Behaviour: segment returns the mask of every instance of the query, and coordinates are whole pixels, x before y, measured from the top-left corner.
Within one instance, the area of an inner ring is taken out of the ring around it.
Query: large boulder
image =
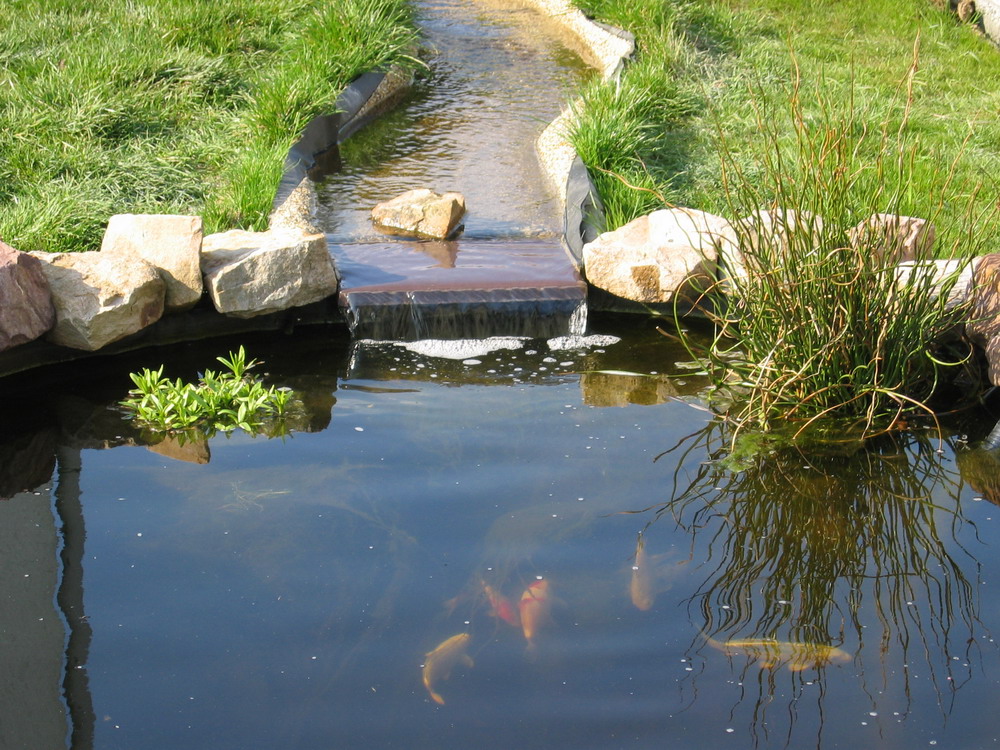
[[[71,348],[93,351],[134,333],[159,320],[164,310],[165,284],[155,268],[140,258],[98,252],[60,253],[32,252],[33,256],[42,261],[42,269],[50,286],[56,313],[56,323],[46,337],[53,343]]]
[[[735,223],[735,230],[740,240],[731,246],[731,251],[724,253],[723,262],[729,275],[737,279],[746,278],[748,271],[767,272],[773,268],[781,266],[791,247],[819,247],[824,224],[822,217],[808,212],[785,209],[768,210],[757,210]]]
[[[443,239],[455,233],[466,210],[464,197],[460,193],[452,192],[438,194],[428,189],[417,189],[408,191],[388,201],[376,205],[372,212],[372,220],[376,225],[393,233]]]
[[[56,319],[49,286],[39,260],[26,253],[20,252],[0,241],[0,352],[37,338],[52,328]]]
[[[203,233],[201,216],[120,214],[110,217],[100,252],[141,258],[156,268],[166,283],[165,312],[175,312],[191,309],[201,298],[203,287],[200,265],[200,251]]]
[[[728,221],[723,218],[694,209],[676,208],[660,210],[636,219],[614,231],[605,233],[583,247],[584,266],[589,283],[625,299],[643,303],[664,303],[672,301],[677,294],[697,294],[714,284],[720,248],[732,248],[735,242],[735,235]]]
[[[1000,385],[1000,253],[993,253],[978,258],[973,269],[970,296],[970,307],[967,315],[966,332],[970,340],[984,349],[988,363],[988,375],[993,385]]]
[[[202,244],[201,265],[206,287],[219,313],[241,318],[254,317],[316,302],[337,293],[338,277],[323,234],[306,234],[290,229],[278,229],[260,233],[238,230],[206,236]]]
[[[850,230],[849,235],[852,244],[867,253],[877,253],[888,265],[931,258],[931,251],[936,235],[934,224],[921,218],[879,213],[873,215]]]

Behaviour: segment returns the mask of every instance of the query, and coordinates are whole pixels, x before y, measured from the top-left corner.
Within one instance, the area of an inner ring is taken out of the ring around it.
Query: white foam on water
[[[412,342],[391,342],[396,346],[400,346],[414,353],[426,356],[455,360],[464,360],[484,356],[492,352],[502,350],[515,350],[523,348],[527,338],[515,337],[493,337],[484,339],[467,339],[447,340],[429,339]]]
[[[590,348],[594,347],[607,346],[618,343],[621,339],[617,337],[609,335],[591,335],[587,336],[568,336],[552,338],[547,341],[549,349],[553,351],[559,351]]]

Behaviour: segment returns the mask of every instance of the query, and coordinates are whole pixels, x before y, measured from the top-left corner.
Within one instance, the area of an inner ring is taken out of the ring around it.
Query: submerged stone
[[[464,197],[460,193],[450,192],[439,194],[425,188],[408,191],[388,201],[376,205],[372,212],[372,220],[378,226],[390,230],[395,233],[443,239],[454,234],[466,210]]]

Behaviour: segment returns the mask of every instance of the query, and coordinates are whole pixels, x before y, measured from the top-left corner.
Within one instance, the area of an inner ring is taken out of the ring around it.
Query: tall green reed
[[[908,132],[906,115],[917,57],[901,90],[903,116],[873,131],[858,117],[853,97],[831,96],[821,82],[805,96],[795,75],[783,110],[761,91],[754,101],[758,137],[748,160],[745,150],[738,156],[720,126],[718,141],[728,215],[742,218],[732,222],[739,250],[729,255],[724,280],[704,293],[715,302],[705,306],[717,326],[712,349],[696,353],[711,367],[717,384],[731,395],[730,419],[742,426],[765,431],[793,426],[796,437],[820,420],[846,420],[868,435],[888,428],[909,412],[933,413],[931,398],[969,356],[968,348],[949,349],[945,338],[966,312],[957,289],[972,257],[983,252],[997,216],[976,211],[976,194],[960,195],[951,191],[952,164],[942,164],[930,188],[913,189],[913,167],[921,146]],[[906,274],[897,269],[900,251],[882,232],[855,229],[875,214],[919,217],[936,226],[937,242],[916,245]],[[760,210],[768,210],[771,222],[761,220]]]

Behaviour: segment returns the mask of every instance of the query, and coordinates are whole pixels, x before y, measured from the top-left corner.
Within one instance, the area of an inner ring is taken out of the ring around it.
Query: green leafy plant
[[[219,431],[228,433],[238,428],[250,433],[283,434],[282,422],[293,396],[289,389],[265,386],[247,373],[260,362],[248,358],[242,345],[238,351],[217,359],[226,369],[222,371],[205,370],[198,383],[185,383],[181,379],[171,380],[163,375],[163,365],[156,370],[146,369],[129,375],[136,387],[122,403],[142,423],[158,430],[179,433],[197,430],[212,435]]]

